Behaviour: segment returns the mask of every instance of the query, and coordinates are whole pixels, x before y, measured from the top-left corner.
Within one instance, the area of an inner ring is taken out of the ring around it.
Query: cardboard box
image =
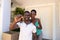
[[[4,32],[2,36],[2,39],[5,40],[18,40],[19,38],[19,32],[10,31],[8,32]]]

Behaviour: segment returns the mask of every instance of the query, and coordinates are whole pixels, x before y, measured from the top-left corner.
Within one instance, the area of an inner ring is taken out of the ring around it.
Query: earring
[[[31,20],[31,17],[30,18]]]

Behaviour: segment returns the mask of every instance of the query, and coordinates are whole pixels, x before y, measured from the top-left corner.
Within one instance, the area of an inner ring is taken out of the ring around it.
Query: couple
[[[10,28],[10,30],[12,30],[17,27],[14,26],[17,25],[20,29],[20,31],[19,40],[32,40],[32,37],[33,39],[34,40],[38,40],[40,35],[42,31],[41,32],[42,27],[39,19],[34,17],[36,16],[36,10],[31,10],[31,14],[29,11],[25,11],[24,14],[24,16],[20,15],[18,15],[14,18],[14,22],[12,24]],[[30,18],[31,16],[31,20]],[[33,37],[32,36],[33,34]]]

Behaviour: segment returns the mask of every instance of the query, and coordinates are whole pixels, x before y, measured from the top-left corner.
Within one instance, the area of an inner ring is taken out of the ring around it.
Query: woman
[[[32,23],[36,26],[36,32],[37,38],[38,40],[42,40],[42,26],[40,21],[41,20],[35,17],[36,15],[36,10],[31,10],[31,19]]]

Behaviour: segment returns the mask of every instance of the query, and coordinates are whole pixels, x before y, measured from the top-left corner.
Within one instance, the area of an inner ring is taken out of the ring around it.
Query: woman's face
[[[35,18],[36,14],[33,10],[31,13],[31,18]]]

